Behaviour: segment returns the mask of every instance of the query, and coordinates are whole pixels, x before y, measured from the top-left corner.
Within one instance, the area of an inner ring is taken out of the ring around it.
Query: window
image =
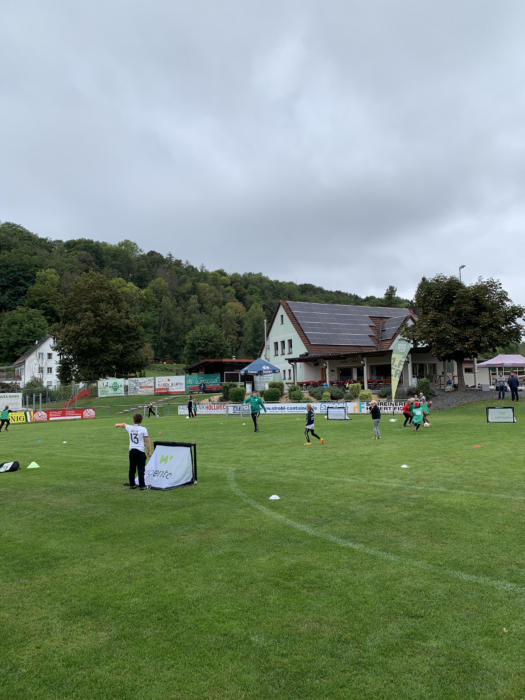
[[[281,355],[284,355],[285,353],[285,342],[283,339],[281,342]]]
[[[291,369],[288,369],[288,379],[291,380]]]
[[[50,360],[53,358],[53,357],[52,353],[47,353],[47,359]]]
[[[284,370],[286,369],[282,370],[283,376],[283,380],[286,380],[286,370]]]
[[[48,381],[46,385],[49,388],[53,387],[52,386],[52,382],[50,381]]]
[[[44,353],[42,352],[38,352],[37,355],[37,359],[39,360],[43,360],[44,358]]]
[[[53,372],[53,371],[52,367],[48,367],[47,370],[47,374],[52,374]]]
[[[43,374],[43,367],[41,366],[39,366],[38,371],[39,374]]]
[[[291,354],[292,352],[292,339],[288,339],[288,354]]]
[[[278,356],[279,352],[278,347],[278,343],[276,340],[274,343],[274,356]]]
[[[429,378],[431,381],[436,374],[436,363],[413,363],[413,374],[414,378]]]
[[[284,323],[284,316],[282,313],[280,316],[280,324],[283,325]]]

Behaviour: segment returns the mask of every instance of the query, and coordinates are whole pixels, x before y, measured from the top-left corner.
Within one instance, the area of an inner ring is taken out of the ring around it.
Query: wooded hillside
[[[279,299],[328,303],[408,306],[408,301],[397,298],[395,287],[388,287],[383,298],[361,297],[354,293],[327,290],[314,285],[272,280],[260,273],[227,273],[221,269],[210,271],[170,255],[164,256],[155,251],[144,252],[133,242],[126,239],[115,245],[86,239],[53,241],[39,236],[14,223],[2,223],[0,230],[0,363],[9,364],[46,333],[75,324],[87,334],[96,332],[96,325],[89,325],[93,301],[84,308],[80,317],[73,318],[71,300],[79,297],[97,300],[99,314],[113,313],[108,306],[110,296],[119,308],[123,305],[133,310],[137,337],[145,343],[144,361],[169,359],[179,362],[191,362],[205,355],[248,357],[256,357],[263,341],[263,319],[270,318]]]

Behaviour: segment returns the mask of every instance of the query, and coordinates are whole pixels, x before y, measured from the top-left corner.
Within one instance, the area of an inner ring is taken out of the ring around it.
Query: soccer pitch
[[[261,416],[259,433],[254,435],[250,419],[207,415],[191,420],[176,416],[145,420],[151,439],[197,443],[198,484],[170,491],[131,491],[122,485],[127,479],[127,434],[114,429],[115,417],[86,421],[11,426],[9,433],[0,433],[0,461],[20,460],[20,472],[0,475],[1,573],[0,698],[518,698],[525,697],[525,553],[524,429],[516,406],[517,424],[486,424],[485,408],[491,401],[432,414],[432,426],[415,433],[383,414],[380,440],[374,442],[370,417],[357,415],[347,422],[316,420],[316,430],[327,442],[304,447],[304,418],[296,416]],[[25,469],[34,460],[41,469]]]

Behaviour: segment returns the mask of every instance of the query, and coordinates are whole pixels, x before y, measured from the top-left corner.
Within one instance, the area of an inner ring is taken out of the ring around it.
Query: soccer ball
[[[422,425],[426,428],[430,427],[430,423],[425,423]]]

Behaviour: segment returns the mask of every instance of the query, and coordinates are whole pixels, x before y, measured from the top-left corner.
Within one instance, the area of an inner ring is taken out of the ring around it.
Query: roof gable
[[[290,312],[295,327],[305,340],[310,353],[319,349],[350,350],[385,350],[389,348],[404,321],[414,316],[408,308],[352,306],[336,304],[327,304],[289,301],[280,303]]]

